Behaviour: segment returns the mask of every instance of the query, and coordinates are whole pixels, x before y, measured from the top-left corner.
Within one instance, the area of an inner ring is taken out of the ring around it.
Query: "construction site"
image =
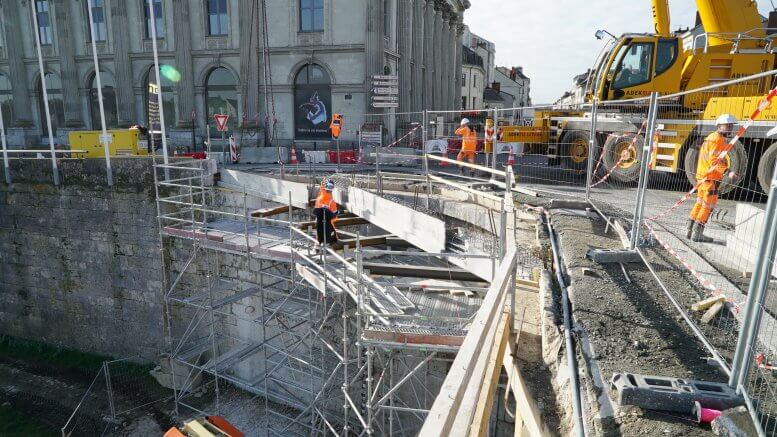
[[[228,136],[228,110],[213,116],[221,138],[208,132],[201,151],[176,146],[166,129],[156,32],[152,29],[155,83],[149,84],[148,128],[106,130],[102,86],[97,86],[102,130],[72,133],[69,147],[56,147],[50,118],[45,147],[10,148],[0,110],[3,167],[0,204],[0,435],[123,436],[500,436],[777,435],[777,173],[777,53],[777,9],[764,18],[751,0],[696,0],[700,33],[672,32],[667,0],[652,0],[654,33],[595,34],[605,41],[576,101],[504,108],[449,109],[458,96],[442,76],[418,97],[405,88],[415,66],[400,64],[398,76],[366,54],[367,80],[390,91],[373,93],[367,114],[327,111],[324,145],[278,139],[285,122],[275,118],[267,13],[274,10],[262,1],[246,10],[264,46],[253,55],[267,67],[254,86],[265,85],[264,127],[251,126],[244,111],[239,138]],[[459,24],[469,1],[399,2],[393,12],[414,22],[428,12]],[[307,82],[294,84],[316,96],[302,101],[310,121],[327,101],[315,86],[330,71],[310,61],[301,65]],[[416,28],[407,23],[399,46],[429,54],[426,42],[414,43]],[[394,92],[421,105],[421,110],[399,112]],[[38,9],[34,10],[40,71],[44,71]],[[91,26],[91,53],[99,73],[95,27]],[[243,127],[247,137],[266,137],[262,145],[243,144]],[[368,3],[368,16],[389,10]],[[450,67],[460,50],[442,56]],[[156,23],[154,0],[147,23]],[[367,38],[381,40],[368,25]]]

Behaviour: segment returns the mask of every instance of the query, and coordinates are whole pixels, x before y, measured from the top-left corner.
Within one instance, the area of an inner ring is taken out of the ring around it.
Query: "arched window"
[[[5,127],[9,127],[13,122],[13,95],[10,81],[6,75],[0,73],[0,106],[2,109],[2,114]]]
[[[219,134],[216,128],[214,119],[213,118],[214,114],[226,114],[230,117],[227,125],[229,131],[238,125],[238,108],[237,83],[232,73],[227,69],[223,67],[217,67],[209,73],[206,83],[207,121],[211,127],[211,134],[215,135]]]
[[[46,81],[48,97],[49,108],[52,125],[53,134],[56,135],[57,127],[64,125],[64,107],[61,80],[55,73],[46,73],[45,77]],[[37,88],[39,97],[38,99],[42,132],[44,135],[48,135],[45,107],[43,97],[43,93],[40,79]]]
[[[103,102],[106,126],[109,129],[118,127],[118,120],[114,78],[112,74],[102,70],[100,76],[102,86]],[[98,98],[99,98],[97,87],[96,75],[92,74],[90,86],[90,109],[92,125],[92,129],[97,130],[101,128],[100,110]]]
[[[301,139],[332,139],[329,130],[329,123],[331,111],[331,93],[330,78],[327,72],[320,65],[310,64],[302,67],[296,75],[294,89],[295,113],[295,137]]]
[[[162,99],[163,97],[162,107],[164,112],[165,122],[165,128],[169,129],[175,126],[176,118],[176,110],[174,90],[175,91],[174,83],[163,75],[161,75],[162,89]],[[146,120],[144,120],[144,124],[148,127],[148,106],[149,84],[152,83],[156,84],[156,75],[153,67],[150,67],[144,84],[144,106],[146,113]]]

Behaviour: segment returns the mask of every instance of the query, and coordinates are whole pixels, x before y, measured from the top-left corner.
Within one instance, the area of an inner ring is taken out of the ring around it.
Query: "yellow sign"
[[[515,142],[520,143],[547,143],[549,139],[549,134],[546,128],[539,126],[506,126],[502,128],[502,136],[500,141],[511,143]]]

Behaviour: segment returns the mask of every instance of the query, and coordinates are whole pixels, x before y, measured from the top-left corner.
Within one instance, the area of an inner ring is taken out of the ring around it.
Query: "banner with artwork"
[[[318,140],[331,139],[331,134],[329,130],[329,123],[331,116],[331,90],[329,86],[321,86],[319,87],[309,86],[295,88],[295,138],[300,139],[307,139]]]

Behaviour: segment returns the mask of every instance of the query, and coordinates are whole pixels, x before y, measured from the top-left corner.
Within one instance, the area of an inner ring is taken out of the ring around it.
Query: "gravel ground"
[[[585,360],[595,360],[604,381],[608,381],[614,373],[623,372],[724,382],[724,375],[706,362],[707,352],[658,285],[647,268],[640,264],[627,265],[627,271],[633,283],[628,283],[618,265],[604,266],[595,264],[584,256],[589,247],[617,249],[622,247],[614,234],[604,235],[605,221],[570,216],[554,215],[553,224],[560,237],[562,250],[571,286],[570,297],[574,310],[574,317],[579,328],[585,331],[592,347],[592,356],[585,356]],[[709,428],[694,424],[689,419],[630,407],[615,407],[615,421],[601,421],[601,433],[607,435],[695,435],[710,433]],[[671,260],[656,254],[651,254],[651,262],[663,282],[685,306],[702,298],[700,291],[689,285],[689,281]],[[597,412],[598,406],[589,405],[588,414],[592,418]],[[608,387],[608,395],[615,400],[617,393]],[[591,270],[588,274],[583,274],[583,268]]]

